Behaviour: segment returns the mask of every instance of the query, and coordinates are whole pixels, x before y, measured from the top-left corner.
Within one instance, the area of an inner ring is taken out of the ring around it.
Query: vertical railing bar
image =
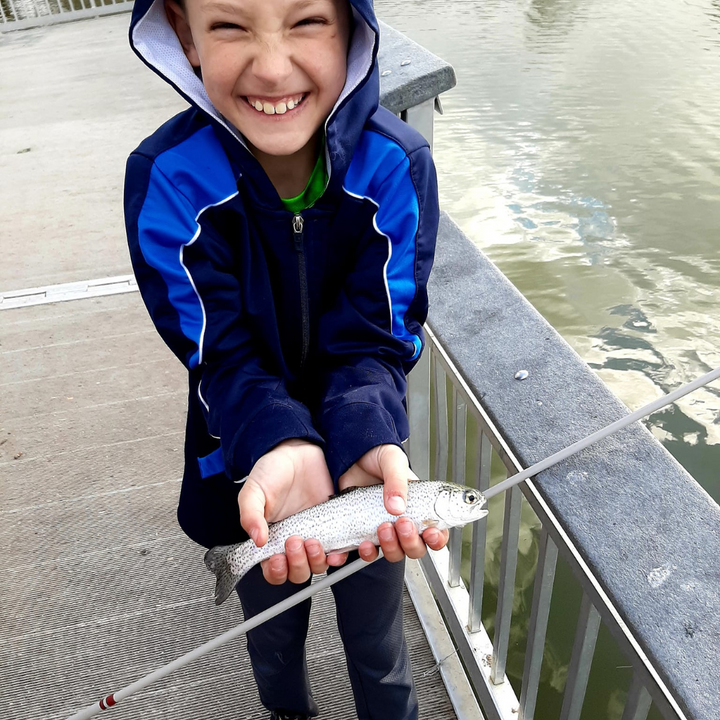
[[[469,597],[468,628],[470,632],[478,632],[482,626],[482,607],[484,580],[486,536],[487,530],[487,517],[473,523],[472,530],[472,546]],[[474,485],[482,492],[489,488],[491,475],[492,447],[489,437],[483,432],[482,427],[478,424],[477,444],[478,448],[478,453],[475,471]]]
[[[403,111],[401,115],[402,119],[423,135],[428,142],[432,154],[433,151],[434,119],[435,97],[410,107]]]
[[[421,480],[430,480],[430,366],[431,348],[427,347],[408,377],[408,413],[410,430],[409,439],[409,456],[412,469]]]
[[[652,703],[651,696],[643,684],[638,674],[634,672],[631,684],[626,701],[621,720],[646,720],[648,714]]]
[[[3,23],[7,23],[8,21],[4,10],[2,6],[2,4],[0,1],[0,19],[2,19]]]
[[[452,465],[452,482],[461,485],[465,485],[466,442],[466,430],[467,418],[466,405],[459,395],[457,387],[453,384],[452,389],[452,394],[454,418],[452,437],[453,460]],[[448,579],[450,587],[459,587],[461,583],[462,528],[457,527],[450,530],[449,550],[449,570]]]
[[[495,630],[493,640],[493,653],[491,665],[491,680],[495,685],[504,681],[509,641],[514,596],[518,549],[522,494],[517,484],[506,493],[504,517],[503,522],[503,533],[498,594],[498,601],[495,620]]]
[[[565,690],[560,720],[579,720],[581,712],[593,659],[594,651],[601,620],[600,616],[587,594],[583,592],[581,607],[575,637]]]
[[[541,529],[537,567],[535,575],[533,595],[526,650],[519,710],[519,720],[533,720],[539,685],[552,594],[558,553],[558,549],[545,528]]]
[[[20,19],[18,15],[17,9],[15,6],[14,0],[8,0],[9,2],[10,8],[13,14],[15,22],[16,21]]]
[[[434,379],[436,430],[436,451],[434,479],[443,481],[447,480],[448,442],[448,423],[446,381],[445,371],[437,358],[433,357],[435,372]]]

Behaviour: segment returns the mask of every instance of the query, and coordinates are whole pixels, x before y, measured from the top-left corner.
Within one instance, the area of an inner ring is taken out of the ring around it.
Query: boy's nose
[[[264,43],[259,45],[253,59],[252,68],[252,72],[257,78],[270,87],[281,84],[292,72],[292,65],[288,52],[278,43]]]

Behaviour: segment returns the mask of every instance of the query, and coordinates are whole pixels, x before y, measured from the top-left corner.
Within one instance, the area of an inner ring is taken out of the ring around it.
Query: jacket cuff
[[[401,447],[402,439],[399,434],[391,414],[379,405],[368,403],[352,403],[343,406],[325,415],[323,419],[323,426],[327,448],[325,454],[327,465],[336,489],[339,477],[367,452],[374,447],[384,444],[392,444]]]
[[[226,463],[230,467],[235,478],[244,478],[249,474],[257,460],[283,441],[296,438],[324,447],[323,437],[313,428],[310,412],[301,404],[293,405],[278,403],[272,403],[261,410],[239,431],[226,454]]]

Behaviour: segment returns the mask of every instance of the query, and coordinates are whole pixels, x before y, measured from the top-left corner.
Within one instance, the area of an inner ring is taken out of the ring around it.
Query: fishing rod
[[[366,561],[360,558],[321,579],[291,596],[231,629],[120,690],[113,693],[72,715],[66,720],[87,720],[101,711],[109,709],[128,697],[161,679],[229,641],[245,634],[249,631],[288,609],[311,597],[318,592],[371,564],[382,557],[382,550],[379,549],[378,557],[370,561]]]
[[[67,720],[87,720],[102,711],[113,707],[123,700],[231,640],[243,635],[252,629],[350,575],[358,571],[382,557],[382,550],[378,549],[378,557],[371,561],[359,559],[345,566],[244,622],[131,684],[70,716]],[[483,496],[486,500],[541,472],[640,419],[649,415],[720,377],[720,366],[714,370],[648,404],[521,471],[484,492]]]

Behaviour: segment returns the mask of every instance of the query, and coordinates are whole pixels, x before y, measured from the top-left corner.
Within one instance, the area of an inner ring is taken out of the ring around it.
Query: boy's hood
[[[326,123],[326,156],[331,185],[342,181],[365,122],[377,110],[379,91],[377,60],[379,31],[371,0],[348,0],[353,12],[354,26],[348,56],[346,84]],[[244,146],[243,138],[236,128],[217,112],[207,95],[203,86],[186,57],[180,43],[167,18],[163,0],[135,0],[129,34],[130,46],[146,64],[171,85],[187,100],[215,120]]]

